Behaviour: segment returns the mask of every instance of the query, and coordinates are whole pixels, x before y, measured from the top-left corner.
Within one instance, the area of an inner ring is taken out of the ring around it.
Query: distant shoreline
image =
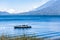
[[[1,16],[53,16],[51,17],[56,16],[54,17],[59,16],[60,18],[60,15],[0,15]]]

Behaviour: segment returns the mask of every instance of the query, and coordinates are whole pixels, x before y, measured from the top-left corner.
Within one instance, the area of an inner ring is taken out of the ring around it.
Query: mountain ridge
[[[39,7],[34,10],[27,12],[14,14],[10,14],[7,12],[1,12],[0,10],[0,15],[60,15],[60,1],[58,0],[57,1],[53,0],[54,1],[50,1],[40,7]]]
[[[60,15],[60,4],[59,6],[60,2],[59,0],[57,0],[57,1],[53,3],[47,7],[44,8],[39,10],[38,8],[37,10],[33,12],[34,14],[34,12],[39,14],[42,15]],[[44,6],[45,5],[41,6],[44,7]]]

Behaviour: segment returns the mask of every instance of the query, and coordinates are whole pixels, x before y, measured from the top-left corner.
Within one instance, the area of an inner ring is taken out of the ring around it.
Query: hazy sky
[[[0,11],[5,11],[11,13],[25,12],[30,11],[44,4],[50,0],[0,0]]]

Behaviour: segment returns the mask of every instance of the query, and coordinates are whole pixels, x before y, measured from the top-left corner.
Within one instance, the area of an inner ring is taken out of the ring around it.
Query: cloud
[[[27,0],[23,2],[22,0],[21,1],[16,1],[16,0],[15,1],[14,0],[11,1],[11,0],[10,1],[0,1],[0,4],[1,6],[0,6],[0,11],[4,11],[10,13],[11,14],[21,13],[21,12],[28,12],[28,11],[31,11],[40,6],[41,6],[50,0],[33,0],[34,1],[31,0],[27,2]],[[13,2],[14,1],[14,2]],[[22,1],[22,2],[21,2]]]
[[[6,12],[12,13],[16,13],[16,10],[12,9],[8,9],[10,10],[6,10]]]
[[[18,10],[14,9],[0,9],[1,12],[7,12],[11,14],[15,14],[25,12],[27,12],[33,9],[34,8],[30,8],[30,9],[21,10],[23,9],[20,10],[19,8]]]
[[[5,12],[7,12],[11,14],[15,14],[21,12],[14,9],[0,9],[0,11]]]

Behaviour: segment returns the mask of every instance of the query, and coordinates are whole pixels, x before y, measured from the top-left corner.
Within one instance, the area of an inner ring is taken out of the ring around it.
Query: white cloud
[[[15,13],[16,10],[12,9],[8,9],[10,10],[5,10],[10,13]]]
[[[14,9],[0,9],[0,11],[5,12],[7,12],[11,14],[19,13],[21,11],[18,11]]]
[[[25,12],[27,12],[33,9],[33,8],[29,9],[22,10],[10,9],[0,9],[0,11],[5,12],[7,12],[11,14],[15,14]]]
[[[13,8],[9,8],[9,7],[5,8],[2,7],[0,8],[0,11],[4,11],[10,13],[11,14],[21,13],[21,12],[28,12],[28,11],[34,10],[35,8],[39,7],[45,4],[46,2],[48,2],[49,0],[43,0],[34,4],[31,4],[30,8],[28,5],[27,7],[15,8],[13,7]],[[13,9],[14,8],[14,9]]]

